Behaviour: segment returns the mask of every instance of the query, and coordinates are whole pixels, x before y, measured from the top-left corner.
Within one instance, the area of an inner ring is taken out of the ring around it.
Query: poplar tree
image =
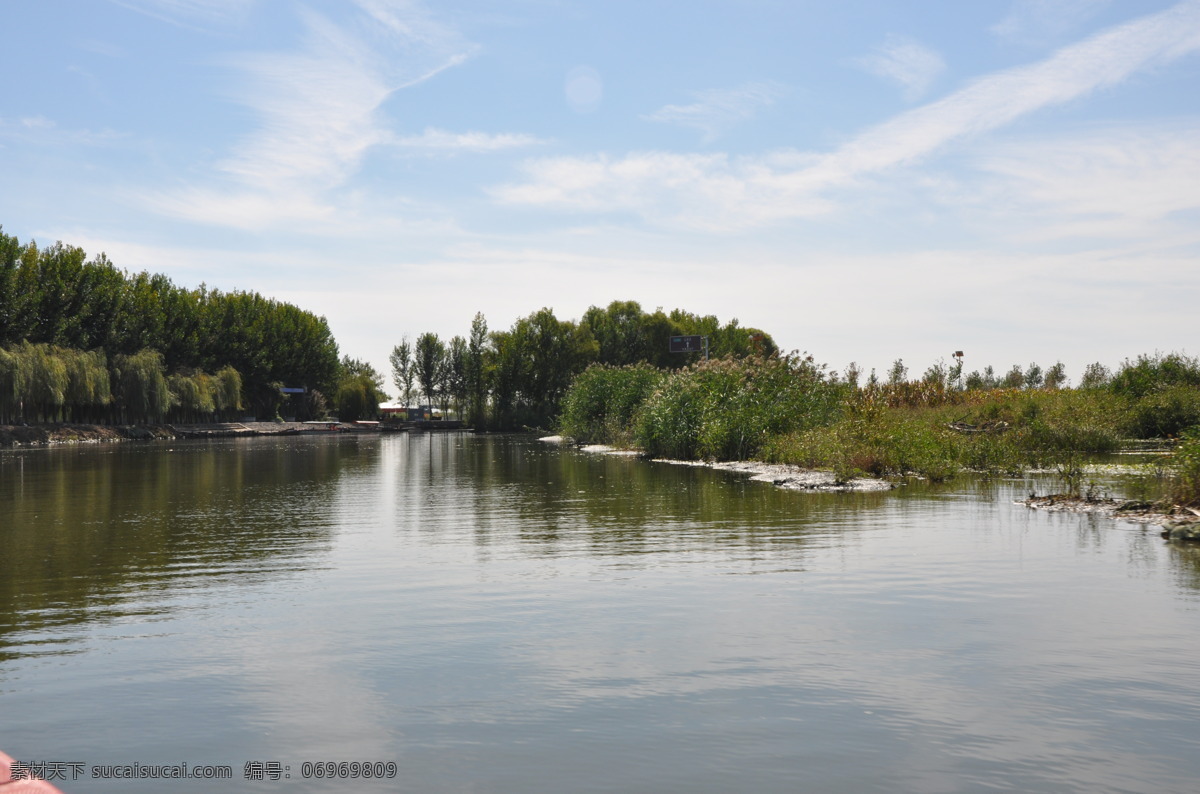
[[[392,379],[399,393],[398,398],[406,408],[410,405],[416,373],[415,365],[412,354],[412,348],[406,335],[398,345],[394,346],[389,358],[392,369]]]

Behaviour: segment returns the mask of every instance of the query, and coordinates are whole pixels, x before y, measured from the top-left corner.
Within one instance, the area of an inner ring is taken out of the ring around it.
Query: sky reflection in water
[[[989,788],[1050,791],[1186,791],[1197,774],[1198,559],[1193,550],[1165,545],[1152,531],[1088,516],[1037,513],[1012,504],[1026,485],[964,481],[939,489],[915,484],[882,494],[808,494],[784,491],[732,475],[549,447],[519,437],[427,436],[68,448],[0,453],[0,507],[6,551],[0,563],[0,744],[14,756],[110,763],[231,763],[241,791],[324,791],[329,784],[295,779],[304,760],[395,760],[402,791],[959,791]],[[282,760],[294,773],[288,784],[239,780],[247,760]],[[87,791],[158,791],[153,781],[87,781]]]

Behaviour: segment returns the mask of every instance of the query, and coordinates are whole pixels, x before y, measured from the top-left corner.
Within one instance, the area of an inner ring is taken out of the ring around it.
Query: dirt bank
[[[124,426],[65,424],[48,424],[31,426],[0,425],[0,447],[29,446],[41,446],[53,444],[88,443],[133,440],[173,439],[177,436],[170,428],[163,426]]]

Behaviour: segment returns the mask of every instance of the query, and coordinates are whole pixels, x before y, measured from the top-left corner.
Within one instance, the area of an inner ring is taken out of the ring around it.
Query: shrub
[[[1185,432],[1179,445],[1171,457],[1170,466],[1172,473],[1168,496],[1173,503],[1184,506],[1200,506],[1200,426],[1192,428]]]
[[[1126,360],[1116,375],[1112,379],[1108,387],[1115,393],[1134,398],[1141,398],[1153,392],[1160,391],[1176,386],[1200,387],[1200,360],[1179,353],[1161,354],[1157,353],[1153,356],[1141,355],[1133,362]]]
[[[651,455],[687,459],[747,459],[757,454],[771,437],[828,423],[837,416],[843,398],[852,388],[831,382],[808,355],[765,358],[727,359],[703,362],[665,377],[647,401],[636,422],[635,436],[639,445]]]
[[[563,400],[563,409],[559,424],[560,432],[583,443],[629,443],[637,412],[665,377],[665,372],[643,363],[618,367],[606,365],[593,365],[574,379]]]
[[[1185,429],[1200,424],[1200,388],[1184,385],[1177,385],[1148,393],[1134,404],[1130,425],[1130,435],[1140,438],[1167,437],[1179,436]]]

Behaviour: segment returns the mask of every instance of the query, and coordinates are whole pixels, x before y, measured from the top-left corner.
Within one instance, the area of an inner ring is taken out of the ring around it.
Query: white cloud
[[[285,222],[302,222],[310,225],[309,231],[314,231],[311,225],[329,222],[335,215],[334,207],[318,201],[308,193],[298,192],[293,195],[247,190],[238,191],[199,189],[188,189],[169,193],[160,193],[145,197],[142,201],[159,214],[201,223],[249,231]]]
[[[1059,50],[1041,62],[988,75],[944,98],[899,115],[860,134],[828,154],[781,152],[766,156],[731,159],[720,155],[677,155],[659,152],[637,153],[615,160],[604,156],[536,160],[526,164],[527,181],[494,189],[493,196],[506,203],[556,206],[576,210],[640,213],[654,222],[701,228],[742,228],[786,218],[801,218],[829,211],[831,192],[856,186],[864,179],[916,162],[952,142],[992,131],[1036,110],[1070,101],[1120,82],[1141,69],[1165,63],[1200,49],[1200,1],[1188,0],[1165,11],[1131,21]]]
[[[1192,214],[1200,210],[1200,153],[1195,144],[1200,138],[1200,125],[1194,123],[1168,125],[1141,125],[1093,130],[1071,136],[1009,144],[992,150],[981,164],[984,170],[998,178],[989,188],[987,202],[994,211],[1035,217],[1036,223],[1004,224],[1008,228],[1031,228],[1036,239],[1055,237],[1081,237],[1105,239],[1133,238],[1151,241],[1157,247],[1200,243]]]
[[[231,184],[188,188],[170,196],[154,195],[148,201],[152,209],[203,222],[244,228],[293,220],[303,222],[326,217],[336,209],[325,193],[346,183],[370,148],[391,143],[414,145],[419,139],[397,139],[381,118],[380,107],[395,91],[420,83],[465,60],[474,49],[455,33],[435,23],[416,3],[358,0],[362,15],[355,24],[339,25],[314,12],[301,10],[307,33],[300,47],[290,52],[255,53],[229,57],[226,61],[239,75],[232,97],[258,115],[259,124],[217,166]],[[456,141],[461,147],[514,145],[517,139],[468,134]],[[436,134],[424,142],[437,143]]]
[[[49,129],[55,127],[55,123],[42,115],[31,117],[24,117],[19,120],[20,125],[27,129]]]
[[[454,151],[488,152],[546,144],[548,141],[527,134],[491,134],[480,132],[454,133],[430,127],[425,129],[421,135],[396,137],[389,142],[398,146],[420,149]]]
[[[913,101],[925,94],[933,82],[945,70],[945,64],[940,55],[910,37],[889,33],[884,43],[873,53],[858,60],[858,64],[871,73],[898,83],[902,88],[906,99]]]
[[[96,130],[62,128],[53,120],[39,114],[35,116],[22,117],[14,121],[0,117],[0,141],[7,139],[18,141],[24,144],[48,149],[60,146],[106,146],[127,139],[127,136],[108,129]]]
[[[775,167],[772,157],[732,157],[722,154],[679,154],[645,151],[614,160],[602,155],[589,158],[562,157],[533,160],[524,166],[528,179],[524,184],[501,186],[491,193],[504,203],[539,205],[583,212],[633,212],[659,224],[717,231],[731,230],[790,217],[819,215],[832,209],[831,202],[809,191],[797,190],[789,181],[787,173]],[[780,162],[795,159],[788,153],[779,153]]]
[[[272,190],[295,187],[297,181],[318,189],[340,184],[357,166],[364,153],[373,146],[387,142],[391,137],[378,117],[378,109],[393,91],[422,81],[466,58],[467,47],[443,36],[440,28],[425,29],[420,19],[403,21],[395,9],[378,2],[367,6],[373,21],[380,21],[391,36],[375,43],[314,13],[304,12],[308,35],[304,48],[297,52],[247,55],[231,61],[247,79],[237,99],[260,114],[262,126],[239,146],[236,155],[222,163],[223,170],[247,184]],[[404,58],[388,50],[404,47]]]
[[[731,127],[753,117],[760,108],[773,104],[784,91],[779,84],[768,82],[764,83],[748,83],[733,89],[715,89],[693,93],[696,103],[684,105],[667,105],[642,118],[649,121],[677,124],[701,130],[705,143],[714,140]]]

